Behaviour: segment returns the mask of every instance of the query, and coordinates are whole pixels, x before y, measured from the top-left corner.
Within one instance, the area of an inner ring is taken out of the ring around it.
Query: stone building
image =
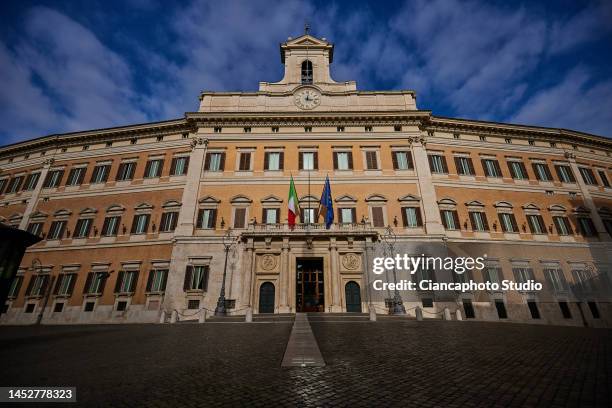
[[[455,253],[487,254],[487,268],[465,276],[475,281],[534,280],[543,284],[546,290],[450,293],[419,291],[399,293],[410,316],[419,305],[428,317],[439,317],[443,308],[459,309],[465,318],[576,325],[612,326],[609,280],[611,272],[612,190],[610,186],[612,141],[607,138],[569,130],[439,117],[418,108],[414,91],[358,91],[355,81],[335,82],[330,75],[334,46],[328,41],[307,34],[280,44],[280,55],[286,71],[281,82],[261,82],[257,92],[201,92],[199,109],[175,120],[46,136],[0,148],[0,221],[45,237],[27,251],[0,321],[6,324],[30,324],[43,312],[43,323],[156,322],[175,311],[179,319],[190,319],[216,308],[223,281],[228,314],[293,312],[302,311],[333,313],[378,311],[385,314],[394,294],[372,294],[370,269],[373,257],[384,255],[388,242],[396,253],[434,252],[441,249]],[[327,230],[316,212],[326,175],[330,179],[334,205],[335,223]],[[294,228],[287,224],[287,199],[291,175],[295,182],[302,214]],[[410,278],[444,280],[436,270],[419,272]]]

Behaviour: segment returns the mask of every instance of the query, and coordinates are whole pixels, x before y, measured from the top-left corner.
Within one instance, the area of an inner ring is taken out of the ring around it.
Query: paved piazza
[[[326,363],[324,367],[280,368],[292,326],[291,322],[269,323],[208,323],[202,324],[11,327],[0,327],[1,385],[30,385],[77,386],[77,399],[82,405],[107,407],[224,406],[436,406],[464,407],[469,406],[611,406],[612,330],[495,323],[430,321],[420,322],[386,318],[375,322],[330,316],[322,317],[310,315],[310,324]]]

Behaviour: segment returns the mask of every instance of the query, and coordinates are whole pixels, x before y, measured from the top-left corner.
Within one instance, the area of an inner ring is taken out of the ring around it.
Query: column
[[[27,230],[27,225],[28,227],[30,217],[37,205],[43,185],[50,167],[53,163],[55,159],[51,158],[44,161],[43,166],[41,170],[40,175],[34,190],[32,192],[20,223],[18,228],[22,230]]]
[[[242,294],[240,302],[243,306],[252,306],[252,300],[251,291],[253,276],[256,265],[254,264],[256,263],[253,238],[249,238],[246,244],[246,258],[243,272],[242,270],[243,275]]]
[[[341,295],[340,291],[342,284],[340,274],[338,258],[338,249],[336,240],[335,237],[330,238],[330,280],[332,287],[332,306],[331,313],[338,313],[342,312]]]
[[[289,281],[292,275],[289,270],[289,238],[283,238],[280,266],[280,274],[279,283],[280,298],[279,313],[290,313],[290,307],[288,303],[288,296],[290,289]]]
[[[580,190],[583,196],[583,200],[586,208],[590,211],[592,219],[599,237],[603,241],[610,241],[611,237],[606,230],[592,198],[589,190],[583,179],[576,161],[576,155],[571,152],[566,152],[565,157],[567,158]]]
[[[182,197],[182,204],[179,215],[175,236],[191,236],[193,233],[194,223],[196,215],[199,186],[203,168],[204,160],[206,153],[208,144],[208,140],[203,138],[196,138],[192,140],[192,152],[190,156],[189,167]]]
[[[423,223],[427,234],[437,234],[444,235],[445,231],[442,225],[437,203],[437,198],[429,165],[427,154],[425,147],[425,142],[423,137],[416,137],[412,139],[412,150],[414,159],[415,171],[418,178],[418,185],[420,193],[423,213]]]

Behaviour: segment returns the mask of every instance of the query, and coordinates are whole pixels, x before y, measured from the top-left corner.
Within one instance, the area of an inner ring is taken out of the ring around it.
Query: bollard
[[[415,310],[416,317],[417,321],[422,321],[423,319],[423,311],[421,307],[419,306],[417,306]]]
[[[164,310],[162,310],[161,313],[159,323],[164,324],[166,321],[166,314]]]
[[[451,313],[449,309],[448,308],[444,308],[443,315],[444,320],[450,321],[451,319],[452,321]]]
[[[205,323],[206,319],[206,309],[201,309],[198,318],[198,323]]]
[[[253,320],[253,316],[252,309],[250,308],[248,308],[245,315],[245,322],[252,322]]]
[[[456,320],[460,321],[464,319],[462,319],[462,314],[460,309],[457,309],[456,312]]]
[[[171,314],[170,323],[173,324],[177,322],[177,319],[178,315],[176,310],[173,310]]]
[[[372,321],[376,321],[377,319],[377,317],[375,309],[372,306],[369,310],[369,320]]]

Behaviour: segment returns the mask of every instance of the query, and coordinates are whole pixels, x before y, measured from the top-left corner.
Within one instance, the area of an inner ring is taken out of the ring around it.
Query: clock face
[[[307,89],[309,88],[298,91],[294,96],[294,101],[297,106],[302,109],[312,109],[319,105],[321,100],[321,95],[317,90],[313,89]]]

